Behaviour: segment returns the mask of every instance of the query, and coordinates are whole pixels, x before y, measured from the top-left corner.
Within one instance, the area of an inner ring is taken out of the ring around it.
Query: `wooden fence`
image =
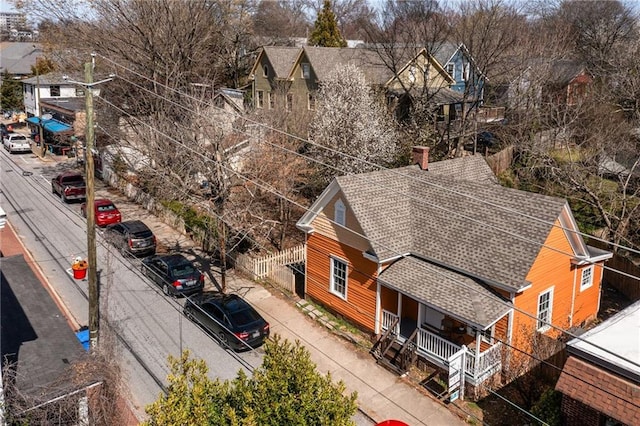
[[[640,267],[635,264],[629,259],[615,253],[612,258],[605,263],[604,277],[603,278],[606,283],[614,288],[627,297],[630,301],[634,302],[640,299],[640,282],[637,277],[640,277]]]
[[[493,155],[487,156],[486,160],[494,174],[497,176],[499,175],[511,167],[514,157],[514,146],[512,145],[507,147]]]
[[[267,278],[279,286],[291,292],[295,292],[295,273],[285,265],[299,264],[304,263],[306,258],[306,252],[304,244],[303,244],[260,258],[252,258],[251,256],[243,254],[237,256],[235,262],[236,269],[239,269],[248,274],[255,280],[263,278]]]

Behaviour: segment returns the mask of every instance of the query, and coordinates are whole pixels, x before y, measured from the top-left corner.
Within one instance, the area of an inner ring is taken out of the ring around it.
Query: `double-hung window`
[[[53,97],[60,97],[61,95],[61,89],[59,85],[54,85],[50,86],[50,96]]]
[[[553,288],[550,289],[538,295],[538,310],[537,314],[538,322],[537,327],[538,331],[543,332],[549,329],[552,318],[553,292]]]
[[[331,277],[331,284],[330,291],[334,294],[346,300],[347,290],[347,280],[348,268],[346,262],[337,258],[332,257],[330,258],[331,264],[331,269],[330,273]]]
[[[260,90],[256,92],[258,93],[257,94],[256,107],[259,108],[263,108],[264,106],[264,91]]]
[[[582,270],[581,278],[580,291],[586,290],[587,289],[592,286],[593,282],[593,274],[594,266],[592,265],[587,267]]]

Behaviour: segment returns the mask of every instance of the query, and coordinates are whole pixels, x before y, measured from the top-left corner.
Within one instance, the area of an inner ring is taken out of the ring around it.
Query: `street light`
[[[87,215],[88,277],[89,301],[89,335],[91,348],[96,348],[98,343],[100,313],[99,312],[99,290],[97,278],[97,265],[95,223],[95,197],[94,174],[93,149],[95,137],[93,119],[93,86],[113,80],[115,75],[111,74],[108,78],[95,82],[93,80],[93,71],[95,67],[95,54],[91,54],[92,58],[91,63],[85,63],[85,82],[70,80],[68,76],[64,75],[63,80],[86,88],[85,96],[86,104],[85,116],[86,128],[85,168],[87,181],[86,200],[88,208],[86,209]]]

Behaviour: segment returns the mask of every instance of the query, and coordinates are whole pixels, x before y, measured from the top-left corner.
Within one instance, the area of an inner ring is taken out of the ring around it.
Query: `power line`
[[[544,324],[554,329],[577,339],[582,340],[586,343],[614,356],[634,364],[634,361],[627,359],[620,355],[586,340],[564,329],[549,322],[542,320],[536,316],[505,302],[504,303],[510,308],[534,320]],[[148,127],[153,131],[158,133],[188,150],[208,161],[214,162],[214,160],[204,157],[204,155],[196,151],[192,148],[164,133],[159,131],[148,124],[130,114],[103,98],[100,99],[105,103],[120,111],[141,124]],[[260,187],[262,185],[257,183],[252,179],[247,177],[223,164],[219,165],[228,170],[235,175]],[[264,189],[277,195],[277,196],[297,205],[303,209],[309,211],[308,208],[288,198],[284,195],[276,192],[269,187],[263,188]],[[477,291],[477,289],[470,288],[465,283],[455,280],[453,280],[462,286],[472,291]],[[403,254],[397,250],[386,247],[380,242],[380,245],[400,255]],[[366,236],[350,230],[353,234],[369,240]],[[433,269],[434,273],[441,275],[442,273],[438,270],[426,265],[428,268]],[[327,218],[328,221],[336,225],[341,226],[334,221]]]
[[[136,117],[135,117],[103,98],[102,99],[103,101],[142,124],[147,126],[152,130],[158,133],[189,150],[195,154],[204,158],[208,161],[214,161],[203,156],[201,153],[197,152],[192,148],[185,145],[181,142],[174,139],[172,137],[161,132]],[[550,327],[576,338],[581,339],[580,337],[573,334],[566,330],[545,321],[541,321],[538,317],[531,314],[521,309],[514,306],[508,306],[518,312],[519,312],[536,321],[544,323]],[[259,186],[256,182],[229,168],[229,167],[221,163],[221,166],[238,176]],[[612,352],[605,348],[600,347],[590,342],[586,341],[586,343],[594,346],[614,356],[627,360],[625,359],[618,354]],[[295,203],[295,201],[290,200],[283,195],[276,193],[276,195]],[[296,204],[307,211],[309,209],[297,203]],[[267,187],[266,190],[275,193],[273,189]],[[458,282],[464,287],[468,288],[464,283]],[[391,249],[394,252],[401,254],[397,250]],[[364,238],[368,238],[362,235],[354,233]],[[437,269],[433,271],[439,274],[440,273]],[[333,221],[329,221],[337,225],[339,225]],[[478,291],[476,290],[469,288],[473,291]],[[626,360],[630,362],[634,361]]]
[[[245,117],[234,111],[232,112],[226,111],[216,105],[180,91],[165,84],[157,82],[135,71],[108,58],[103,55],[98,55],[112,64],[125,70],[163,88],[207,106],[216,109],[273,132],[281,134],[298,141],[310,144],[316,147],[353,160],[358,161],[378,170],[386,170],[431,186],[433,186],[440,190],[450,192],[496,208],[522,216],[532,220],[546,224],[552,227],[557,227],[563,230],[575,233],[617,248],[621,248],[633,253],[640,254],[640,251],[623,245],[613,243],[604,239],[581,232],[576,229],[571,229],[557,225],[553,222],[548,222],[520,211],[487,201],[473,196],[473,195],[461,193],[429,181],[404,174],[397,169],[390,169],[372,162],[317,143],[310,139],[305,139],[298,136],[255,120]],[[127,79],[120,75],[119,78],[161,99],[165,100],[190,112],[194,112],[193,110],[162,95],[154,92]],[[310,161],[318,162],[318,160],[303,155],[299,153],[291,152]],[[319,164],[335,169],[337,171],[347,174],[347,172],[330,165],[319,162]]]

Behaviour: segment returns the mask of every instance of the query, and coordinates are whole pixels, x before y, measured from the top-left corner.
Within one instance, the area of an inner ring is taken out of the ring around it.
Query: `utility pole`
[[[63,76],[63,80],[85,87],[85,118],[86,122],[85,139],[85,168],[87,185],[86,189],[87,237],[87,249],[88,253],[87,264],[89,299],[89,326],[90,348],[96,348],[98,344],[100,319],[99,298],[99,285],[97,277],[97,266],[95,220],[95,179],[93,155],[95,138],[94,127],[93,87],[99,84],[113,80],[115,76],[110,74],[109,78],[94,82],[93,75],[95,64],[95,54],[91,54],[92,58],[90,63],[85,63],[85,82],[72,81],[67,76]]]
[[[39,132],[40,153],[40,157],[44,157],[46,154],[46,145],[44,142],[43,126],[42,115],[42,111],[40,101],[40,85],[39,70],[38,61],[36,57],[36,63],[35,67],[36,75],[36,86],[37,84],[36,93],[36,100],[39,122],[38,130]]]
[[[85,137],[86,141],[85,156],[87,189],[86,187],[87,222],[88,270],[89,308],[89,327],[90,347],[95,349],[98,344],[100,315],[99,308],[99,290],[97,278],[97,266],[95,220],[95,186],[93,152],[95,134],[94,129],[93,87],[93,72],[95,64],[95,56],[92,55],[92,61],[85,64],[85,83],[87,90],[85,91],[86,109],[86,128]]]

